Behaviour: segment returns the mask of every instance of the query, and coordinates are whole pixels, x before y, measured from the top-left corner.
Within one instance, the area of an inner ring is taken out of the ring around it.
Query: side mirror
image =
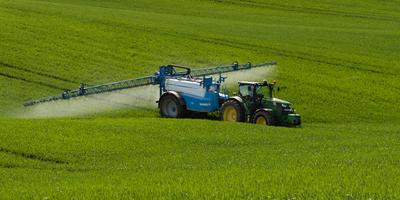
[[[277,91],[280,92],[278,91],[283,90],[287,88],[286,86],[278,86]]]

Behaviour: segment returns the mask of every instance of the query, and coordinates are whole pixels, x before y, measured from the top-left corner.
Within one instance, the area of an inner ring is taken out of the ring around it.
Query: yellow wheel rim
[[[263,117],[261,116],[256,119],[256,124],[268,125],[267,124],[267,120]]]
[[[225,108],[223,115],[224,115],[224,121],[237,121],[237,113],[234,107],[230,106],[230,107]]]

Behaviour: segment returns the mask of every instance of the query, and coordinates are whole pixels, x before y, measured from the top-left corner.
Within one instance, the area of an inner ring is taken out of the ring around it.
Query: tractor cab
[[[267,98],[273,98],[273,91],[275,83],[268,83],[267,81],[261,82],[248,82],[243,81],[239,82],[239,94],[242,98],[246,98],[251,101],[262,100],[260,99]]]
[[[240,121],[244,122],[246,121],[258,124],[273,125],[278,125],[293,126],[300,125],[301,122],[300,115],[295,113],[295,112],[291,107],[291,103],[274,97],[274,88],[276,84],[275,81],[271,83],[266,81],[260,82],[253,82],[241,81],[239,84],[239,89],[238,96],[230,97],[221,107],[221,119],[227,121]]]
[[[273,98],[273,93],[275,82],[271,83],[266,82],[268,81],[258,82],[252,82],[242,81],[240,82],[239,83],[239,93],[238,91],[239,96],[243,101],[245,103],[249,113],[253,113],[258,109],[263,107],[264,102],[271,101]]]

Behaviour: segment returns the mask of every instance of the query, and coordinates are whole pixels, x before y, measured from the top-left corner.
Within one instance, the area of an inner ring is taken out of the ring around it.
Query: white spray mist
[[[79,97],[66,100],[62,100],[40,104],[30,107],[28,107],[23,111],[18,114],[18,117],[25,118],[38,118],[61,117],[67,117],[80,116],[107,112],[113,110],[119,109],[150,108],[154,108],[157,106],[156,102],[159,97],[159,87],[151,85],[149,86],[144,86],[135,88],[127,89],[94,95]]]
[[[232,72],[227,73],[222,75],[227,77],[227,78],[225,82],[226,85],[231,86],[236,86],[237,82],[240,81],[258,81],[260,82],[266,79],[270,81],[273,81],[269,79],[271,79],[275,78],[276,67],[274,66],[270,66],[272,67],[261,67],[253,68],[248,70],[244,70]]]

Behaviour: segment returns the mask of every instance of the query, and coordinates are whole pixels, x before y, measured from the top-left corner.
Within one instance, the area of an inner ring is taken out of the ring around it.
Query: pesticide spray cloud
[[[276,66],[272,66],[267,68],[263,67],[253,68],[248,70],[244,70],[240,71],[230,72],[226,74],[223,74],[223,76],[227,76],[227,78],[225,82],[225,84],[229,86],[233,86],[237,84],[238,81],[262,81],[266,79],[270,81],[275,78]]]
[[[154,108],[157,106],[156,101],[159,95],[159,87],[151,85],[149,86],[145,86],[95,95],[79,97],[67,100],[62,100],[41,104],[26,108],[25,110],[20,112],[17,117],[26,118],[39,118],[62,117],[68,117],[90,115],[108,112],[112,110],[123,109],[148,108]]]
[[[148,85],[150,86],[145,86],[106,93],[99,94],[74,98],[67,100],[61,100],[37,105],[25,108],[25,110],[14,113],[13,116],[20,118],[42,118],[65,117],[72,117],[98,114],[120,109],[139,109],[137,108],[153,109],[157,107],[156,101],[159,99],[159,87],[156,85]],[[259,67],[241,71],[227,73],[222,75],[228,77],[224,84],[232,90],[236,90],[237,81],[261,81],[265,79],[271,79],[275,78],[276,67],[267,67],[269,68]]]

